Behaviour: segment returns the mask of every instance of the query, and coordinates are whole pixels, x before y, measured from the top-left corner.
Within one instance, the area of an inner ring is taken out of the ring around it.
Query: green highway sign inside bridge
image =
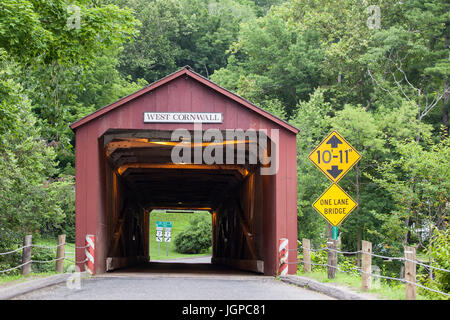
[[[156,221],[156,227],[159,228],[172,228],[172,222],[164,221]]]

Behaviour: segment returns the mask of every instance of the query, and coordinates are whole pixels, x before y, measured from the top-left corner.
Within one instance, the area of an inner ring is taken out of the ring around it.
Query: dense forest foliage
[[[362,155],[362,159],[339,184],[360,204],[340,227],[342,247],[349,250],[358,249],[361,238],[375,244],[374,252],[402,256],[403,245],[412,245],[442,262],[441,266],[449,269],[450,151],[449,128],[450,22],[449,3],[445,0],[285,0],[0,0],[0,252],[20,242],[25,233],[54,236],[63,231],[74,240],[74,134],[69,128],[70,123],[186,65],[190,65],[195,71],[298,127],[298,206],[299,238],[310,238],[317,246],[325,240],[328,230],[325,222],[310,205],[329,186],[329,181],[306,159],[309,152],[333,129],[338,130]],[[437,238],[446,250],[437,250],[433,240]]]

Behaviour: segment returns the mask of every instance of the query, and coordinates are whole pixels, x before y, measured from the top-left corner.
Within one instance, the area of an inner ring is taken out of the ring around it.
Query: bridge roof
[[[285,121],[257,106],[245,99],[220,86],[206,78],[195,72],[188,66],[187,66],[133,93],[90,114],[71,124],[70,127],[74,131],[78,128],[89,122],[94,120],[123,105],[175,79],[183,76],[187,76],[197,81],[223,95],[233,100],[263,117],[268,119],[285,129],[295,134],[299,132],[297,128]]]

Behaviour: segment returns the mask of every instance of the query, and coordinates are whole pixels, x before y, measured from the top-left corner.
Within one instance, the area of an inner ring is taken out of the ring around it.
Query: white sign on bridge
[[[222,113],[201,113],[179,112],[172,113],[168,112],[144,112],[143,116],[144,120],[144,123],[197,123],[222,123],[223,121],[222,117]]]

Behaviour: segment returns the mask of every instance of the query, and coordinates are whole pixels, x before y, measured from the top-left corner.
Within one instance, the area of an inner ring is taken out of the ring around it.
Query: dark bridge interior
[[[198,144],[189,141],[191,150],[191,163],[172,163],[171,152],[178,142],[171,141],[171,131],[110,130],[102,136],[104,174],[106,213],[105,222],[107,229],[106,236],[108,240],[106,269],[109,271],[149,261],[149,233],[149,213],[155,209],[194,209],[210,211],[212,218],[212,263],[264,273],[264,235],[274,232],[272,222],[274,218],[267,213],[271,211],[274,184],[273,176],[260,176],[261,164],[250,161],[253,151],[252,144],[257,144],[256,140],[249,139],[220,142],[223,146],[234,151],[233,164],[220,164],[194,163],[194,148],[201,147],[203,151],[215,141]],[[222,163],[226,162],[224,150]],[[270,146],[266,152],[270,155]]]

